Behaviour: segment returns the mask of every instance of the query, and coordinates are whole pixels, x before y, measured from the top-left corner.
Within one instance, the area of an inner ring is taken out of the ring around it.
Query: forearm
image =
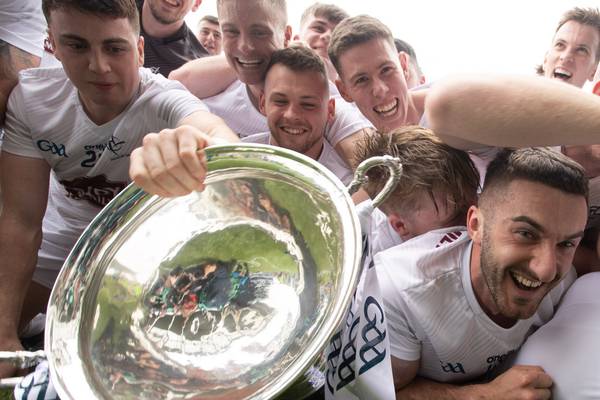
[[[447,143],[454,146],[468,149],[473,143],[492,146],[511,147],[573,145],[593,144],[597,142],[600,129],[600,97],[591,95],[569,85],[543,78],[515,76],[489,76],[453,77],[434,85],[428,94],[425,109],[427,118],[433,130]]]
[[[228,63],[224,55],[216,55],[218,56],[206,57],[190,61],[169,74],[169,78],[180,82],[192,93],[199,98],[206,98],[220,93],[235,81],[237,77],[235,73]]]
[[[11,221],[7,215],[1,215],[0,220],[0,310],[0,341],[8,341],[16,339],[24,297],[27,291],[35,266],[37,258],[37,250],[40,246],[42,234],[40,229],[29,229],[24,227],[16,221]]]
[[[585,168],[587,176],[591,178],[593,177],[600,176],[600,145],[592,145],[588,146],[563,146],[563,153],[576,161]],[[598,142],[600,142],[600,136],[599,134]]]

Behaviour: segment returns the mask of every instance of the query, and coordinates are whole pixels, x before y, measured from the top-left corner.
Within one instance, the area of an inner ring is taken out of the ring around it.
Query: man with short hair
[[[325,66],[318,54],[304,46],[293,46],[275,51],[272,55],[265,79],[264,93],[260,96],[260,111],[266,115],[269,131],[245,137],[242,142],[271,144],[299,152],[319,162],[330,170],[347,186],[353,178],[352,171],[336,152],[326,138],[326,132],[335,117],[335,99],[329,97],[329,85]]]
[[[403,52],[407,54],[409,58],[409,66],[410,64],[409,74],[407,78],[407,85],[409,89],[425,84],[426,79],[418,63],[417,57],[414,48],[410,44],[403,40],[396,38],[395,37],[394,42],[395,46],[398,53]]]
[[[583,168],[567,157],[548,149],[525,148],[517,150],[504,150],[490,163],[478,206],[471,206],[468,213],[466,231],[456,228],[433,231],[376,255],[374,261],[382,291],[389,330],[394,381],[398,398],[463,398],[476,397],[505,398],[511,395],[549,397],[552,380],[539,366],[515,366],[488,384],[464,385],[489,373],[508,355],[520,347],[532,327],[546,322],[553,316],[555,306],[576,275],[571,264],[586,223],[588,187]]]
[[[20,326],[46,307],[50,290],[65,259],[80,234],[98,212],[129,183],[129,156],[142,142],[150,148],[170,138],[179,143],[171,152],[190,161],[184,166],[197,177],[205,174],[205,163],[196,158],[196,146],[204,147],[218,137],[236,141],[236,137],[221,119],[208,113],[204,105],[177,82],[170,81],[143,68],[143,39],[139,35],[139,16],[134,0],[116,0],[108,2],[73,0],[43,0],[42,5],[49,27],[49,38],[63,68],[33,69],[21,72],[19,80],[9,99],[1,161],[4,208],[0,218],[0,306],[3,311],[0,317],[0,350],[15,350],[20,348],[17,332]],[[182,180],[180,168],[156,174],[153,164],[141,164],[131,172],[135,178],[141,169],[150,176],[176,180],[189,190],[202,187],[194,181]],[[160,193],[161,187],[152,187]],[[13,371],[3,370],[2,375]]]
[[[191,11],[196,11],[200,5],[201,0],[180,0],[176,2],[161,0],[135,0],[140,10],[141,34],[144,39],[144,51],[145,55],[144,66],[166,77],[174,70],[189,61],[205,56],[209,54],[185,23],[185,16]]]
[[[469,207],[477,203],[477,194],[479,186],[479,175],[473,163],[466,152],[452,148],[443,142],[430,130],[416,126],[408,126],[396,129],[388,133],[379,132],[369,135],[357,143],[356,157],[358,162],[377,156],[390,155],[400,158],[402,165],[402,172],[392,193],[378,208],[381,212],[377,211],[373,213],[369,238],[372,255],[432,230],[453,226],[464,225]],[[385,167],[373,167],[367,173],[367,180],[363,187],[372,199],[383,189],[389,176]]]
[[[596,8],[584,8],[576,7],[564,13],[558,25],[552,42],[552,46],[546,53],[543,64],[537,67],[538,74],[548,78],[560,80],[580,88],[584,86],[585,82],[593,79],[600,59],[600,11]]]
[[[222,47],[222,38],[219,21],[217,17],[210,15],[204,15],[199,21],[197,27],[197,38],[210,55],[216,55],[221,53]]]
[[[268,131],[267,119],[259,112],[259,98],[263,89],[266,70],[273,52],[286,47],[291,38],[291,29],[287,24],[287,8],[285,0],[219,0],[217,4],[223,37],[223,54],[238,78],[223,91],[215,96],[203,98],[202,94],[195,90],[195,84],[200,78],[197,66],[203,64],[201,60],[189,63],[173,73],[171,77],[182,81],[193,93],[202,98],[212,112],[222,117],[233,130],[242,138],[249,135]],[[352,106],[340,101],[337,105],[336,116],[327,132],[327,139],[342,156],[348,162],[353,156],[352,135],[372,126]]]

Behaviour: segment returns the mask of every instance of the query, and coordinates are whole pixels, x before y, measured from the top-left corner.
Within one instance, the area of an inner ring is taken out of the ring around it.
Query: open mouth
[[[373,109],[379,116],[384,117],[388,117],[393,115],[397,112],[399,103],[398,99],[395,99],[389,103],[382,105],[374,107]]]
[[[510,271],[510,275],[514,283],[519,289],[532,291],[537,289],[544,283],[537,280],[532,280],[514,271]]]
[[[555,79],[559,79],[565,81],[566,81],[572,77],[572,73],[562,68],[556,68],[553,72],[553,76]]]
[[[252,69],[256,68],[262,64],[264,60],[247,60],[239,58],[236,58],[236,60],[241,67],[246,68]]]
[[[295,136],[299,136],[305,133],[307,130],[303,128],[283,126],[279,128],[284,132],[289,135]]]

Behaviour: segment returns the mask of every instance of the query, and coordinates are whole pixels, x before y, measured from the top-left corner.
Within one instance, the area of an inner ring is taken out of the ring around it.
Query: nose
[[[373,78],[372,91],[373,95],[376,97],[381,98],[379,97],[384,97],[385,95],[389,90],[389,88],[387,84],[381,79],[377,78]]]
[[[110,66],[106,57],[106,56],[101,49],[90,51],[89,66],[90,71],[100,74],[106,73],[110,71]]]
[[[561,60],[567,60],[572,61],[574,58],[574,50],[570,47],[566,47],[560,52],[560,56],[559,56]]]
[[[299,111],[299,106],[296,105],[291,102],[290,102],[284,111],[283,117],[287,120],[290,121],[295,121],[299,118],[299,114],[298,109]]]
[[[331,35],[331,30],[326,30],[321,36],[322,41],[328,46],[330,41]]]
[[[253,51],[255,47],[252,39],[246,35],[241,34],[240,37],[239,48],[241,52],[246,53]]]
[[[555,279],[558,272],[557,248],[552,244],[544,244],[535,250],[533,256],[530,261],[529,266],[530,270],[534,273],[536,278],[545,283],[553,281]]]

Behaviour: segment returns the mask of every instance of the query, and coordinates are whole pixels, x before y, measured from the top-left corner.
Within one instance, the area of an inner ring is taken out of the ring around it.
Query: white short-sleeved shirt
[[[249,96],[247,86],[237,79],[224,91],[217,95],[203,99],[210,111],[224,119],[228,126],[242,138],[250,135],[269,131],[266,117],[255,108]],[[333,96],[336,101],[336,116],[333,122],[326,132],[326,137],[330,144],[335,147],[340,141],[358,131],[372,126],[354,105],[346,102],[339,96]]]
[[[565,295],[554,317],[527,339],[517,356],[514,364],[531,365],[539,365],[553,378],[552,398],[556,400],[576,399],[581,400],[600,399],[600,297],[598,293],[600,286],[600,272],[587,274],[576,280]]]
[[[519,348],[533,327],[541,325],[550,319],[561,296],[574,279],[574,269],[542,301],[536,314],[528,319],[519,321],[509,329],[502,328],[493,322],[479,305],[472,287],[470,273],[470,260],[472,243],[463,227],[452,227],[433,231],[409,240],[398,246],[379,253],[374,258],[385,306],[390,337],[391,354],[395,357],[407,361],[420,360],[419,376],[441,382],[462,382],[472,380],[492,371],[506,356]]]
[[[36,56],[41,57],[43,53],[44,38],[46,30],[46,23],[41,8],[41,0],[3,0],[0,3],[0,39],[18,48]]]
[[[192,95],[179,83],[154,74],[148,69],[140,69],[140,86],[132,101],[120,115],[100,127],[89,119],[79,99],[78,92],[61,68],[21,70],[18,84],[12,92],[8,103],[3,151],[20,156],[43,159],[49,164],[52,170],[50,180],[48,206],[43,223],[43,243],[38,255],[38,267],[34,275],[36,281],[50,288],[66,256],[82,231],[101,208],[105,205],[129,183],[129,157],[133,149],[140,146],[144,136],[148,133],[175,126],[185,117],[198,110],[207,110],[203,103]],[[41,271],[50,271],[41,277]]]
[[[324,139],[323,148],[317,161],[332,172],[347,186],[352,181],[353,175],[352,171],[347,164],[338,154],[328,141]],[[271,136],[269,132],[259,133],[242,138],[242,142],[264,144],[271,144]]]

